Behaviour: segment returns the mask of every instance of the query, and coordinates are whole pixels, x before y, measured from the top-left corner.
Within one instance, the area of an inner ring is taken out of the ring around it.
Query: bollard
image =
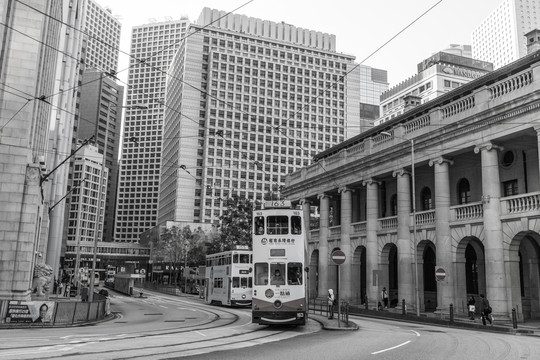
[[[368,298],[366,294],[365,299],[365,309],[368,310],[369,308]]]
[[[405,315],[406,313],[406,308],[405,299],[402,299],[402,315]]]
[[[513,328],[516,329],[517,329],[518,325],[517,327],[517,315],[516,310],[514,307],[512,310],[512,320]]]
[[[453,305],[451,302],[449,309],[450,323],[453,323],[454,321],[454,310]]]

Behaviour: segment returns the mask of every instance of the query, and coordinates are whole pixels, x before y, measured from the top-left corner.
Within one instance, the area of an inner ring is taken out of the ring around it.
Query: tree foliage
[[[214,253],[231,250],[235,249],[237,245],[243,245],[252,248],[252,239],[251,230],[253,209],[253,205],[249,199],[234,197],[226,200],[226,208],[220,219],[221,227],[220,236],[212,242],[209,249],[209,253]]]

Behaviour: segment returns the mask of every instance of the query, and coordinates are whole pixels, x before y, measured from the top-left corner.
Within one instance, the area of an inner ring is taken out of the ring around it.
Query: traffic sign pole
[[[337,299],[338,307],[338,327],[340,327],[340,295],[340,275],[341,267],[340,265],[344,263],[346,259],[345,253],[343,251],[339,250],[334,250],[336,251],[332,252],[331,257],[332,261],[338,266],[338,272],[337,287],[338,301]]]

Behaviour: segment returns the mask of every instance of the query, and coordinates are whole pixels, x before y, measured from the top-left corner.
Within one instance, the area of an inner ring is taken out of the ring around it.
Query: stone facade
[[[391,302],[401,304],[403,299],[410,310],[447,312],[452,303],[456,311],[466,313],[467,296],[486,294],[497,317],[509,317],[514,307],[520,320],[540,317],[540,168],[539,164],[540,122],[540,51],[526,57],[429,102],[418,106],[386,123],[317,155],[314,164],[288,176],[283,193],[286,198],[319,208],[320,226],[310,232],[309,249],[311,297],[325,294],[328,288],[337,289],[337,268],[330,259],[331,252],[340,248],[348,258],[341,268],[340,297],[355,303],[365,303],[366,297],[370,307],[376,307],[383,285],[389,289]]]

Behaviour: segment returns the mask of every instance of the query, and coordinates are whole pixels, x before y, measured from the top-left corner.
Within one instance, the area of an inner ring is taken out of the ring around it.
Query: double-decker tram
[[[303,213],[301,209],[293,209],[289,200],[266,201],[262,210],[254,210],[253,215],[253,262],[254,266],[253,281],[252,322],[264,325],[304,325],[306,320],[306,293],[304,268],[305,260],[305,231],[303,219]]]
[[[251,305],[252,299],[252,274],[253,270],[252,259],[252,251],[246,248],[206,255],[205,284],[205,302],[209,304],[218,304],[230,306],[247,306]]]

